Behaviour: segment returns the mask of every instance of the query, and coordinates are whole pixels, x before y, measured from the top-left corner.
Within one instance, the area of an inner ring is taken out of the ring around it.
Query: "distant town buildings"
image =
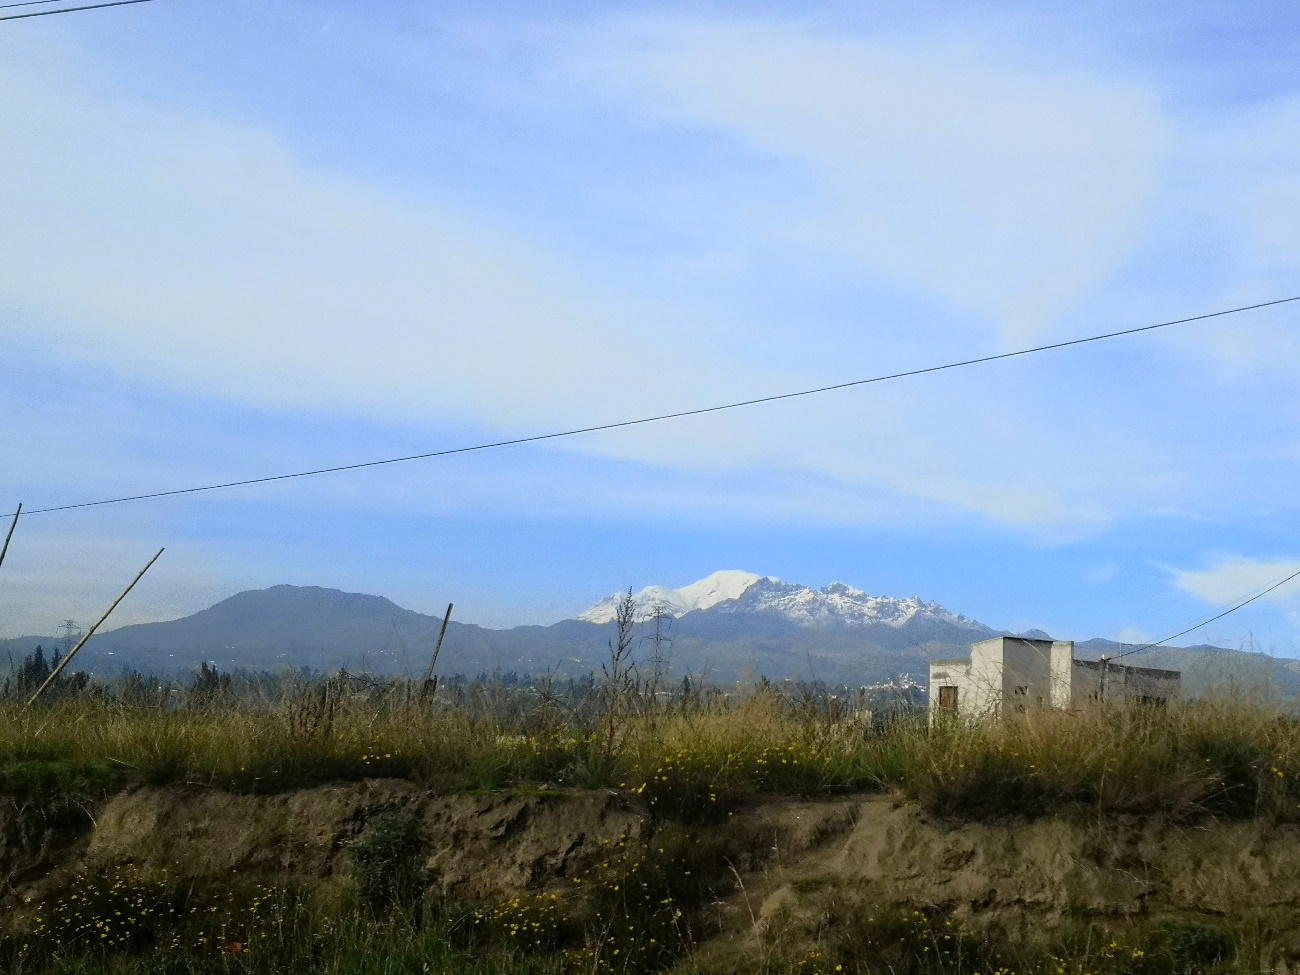
[[[1075,659],[1073,642],[1009,637],[1000,637],[972,644],[969,659],[931,661],[929,708],[932,716],[946,712],[966,717],[1000,717],[1034,708],[1072,709],[1099,702],[1115,704],[1134,703],[1161,705],[1181,695],[1181,674],[1177,671],[1128,666],[1111,662]]]

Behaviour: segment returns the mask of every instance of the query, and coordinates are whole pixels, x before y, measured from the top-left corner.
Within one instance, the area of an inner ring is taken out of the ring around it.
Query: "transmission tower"
[[[666,673],[669,662],[669,655],[674,639],[672,632],[676,621],[666,604],[659,602],[651,607],[649,619],[654,625],[654,634],[646,638],[653,643],[653,667],[651,681],[651,694],[657,693],[660,685]]]
[[[60,634],[63,653],[66,657],[81,635],[80,629],[76,621],[72,619],[65,619],[56,631]]]

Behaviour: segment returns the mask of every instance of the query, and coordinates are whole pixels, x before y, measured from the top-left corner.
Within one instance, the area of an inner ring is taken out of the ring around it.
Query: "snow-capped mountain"
[[[721,603],[736,600],[764,577],[738,570],[721,570],[692,584],[678,589],[671,589],[656,585],[650,586],[633,595],[638,618],[651,614],[660,606],[677,619],[692,611],[709,609]],[[624,594],[614,593],[577,617],[581,621],[600,624],[614,621],[617,604]]]
[[[651,585],[634,596],[639,618],[650,613],[658,604],[677,619],[694,611],[711,610],[717,614],[767,614],[807,628],[852,627],[877,624],[898,628],[913,623],[935,623],[979,633],[988,629],[983,624],[952,612],[935,602],[924,602],[918,597],[897,598],[871,595],[839,581],[818,590],[746,572],[731,570],[718,572],[680,590]],[[597,604],[577,618],[592,623],[611,623],[619,597],[618,593]]]
[[[818,590],[773,579],[762,579],[753,585],[737,600],[719,605],[718,610],[725,613],[772,613],[798,625],[809,627],[854,626],[882,624],[897,628],[914,623],[938,623],[976,631],[987,629],[983,624],[952,612],[935,602],[925,602],[916,596],[903,598],[872,595],[841,582],[836,582]]]

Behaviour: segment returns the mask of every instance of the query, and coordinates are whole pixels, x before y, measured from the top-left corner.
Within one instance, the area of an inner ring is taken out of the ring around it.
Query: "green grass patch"
[[[1240,952],[1238,946],[1245,936],[1227,925],[1169,921],[1134,925],[1116,931],[1097,924],[1077,924],[1037,938],[1011,938],[997,928],[976,931],[965,928],[955,916],[940,909],[908,910],[853,901],[847,897],[825,905],[822,923],[813,944],[793,937],[778,923],[768,932],[768,952],[749,967],[789,975],[1071,975],[1262,975],[1272,967],[1260,965],[1258,952]]]
[[[15,795],[82,794],[107,792],[117,787],[125,779],[124,770],[101,759],[80,757],[54,759],[36,758],[12,759],[0,765],[0,794]]]

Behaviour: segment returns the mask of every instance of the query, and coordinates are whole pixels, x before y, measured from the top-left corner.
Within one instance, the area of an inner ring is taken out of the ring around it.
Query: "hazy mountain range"
[[[929,659],[964,653],[969,644],[1002,632],[918,597],[876,597],[841,582],[817,590],[746,572],[723,570],[680,590],[651,586],[634,595],[638,618],[636,655],[644,661],[653,655],[654,623],[646,619],[658,611],[659,648],[674,673],[704,674],[713,682],[731,682],[746,668],[754,674],[852,684],[877,683],[908,673],[924,681]],[[419,674],[427,667],[442,619],[407,610],[382,597],[321,588],[282,585],[238,594],[183,619],[129,626],[96,635],[83,650],[77,667],[104,674],[125,667],[158,672],[187,672],[206,660],[224,668],[282,669],[286,667]],[[486,671],[577,674],[599,671],[614,630],[615,593],[575,618],[550,625],[493,629],[452,621],[437,665],[440,673],[472,675]],[[1270,682],[1289,692],[1300,691],[1300,663],[1209,647],[1148,650],[1131,662],[1184,669],[1190,693],[1216,681]],[[41,642],[53,647],[54,638],[30,636],[5,642],[15,658]],[[1115,643],[1095,639],[1078,644],[1081,656],[1120,651]]]

